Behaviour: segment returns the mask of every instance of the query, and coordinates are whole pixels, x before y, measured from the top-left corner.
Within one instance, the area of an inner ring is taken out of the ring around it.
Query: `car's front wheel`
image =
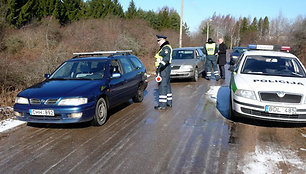
[[[97,101],[95,111],[95,115],[92,121],[92,124],[95,126],[100,126],[104,124],[105,124],[105,123],[107,119],[107,106],[106,102],[104,98],[101,98]]]
[[[234,114],[235,113],[233,109],[232,108],[232,102],[231,91],[230,94],[230,98],[229,96],[230,99],[229,104],[228,119],[232,120],[233,122],[234,120],[235,122],[236,118]]]
[[[194,72],[194,74],[193,81],[196,82],[198,81],[198,77],[199,75],[197,67]]]
[[[142,102],[144,98],[144,88],[142,84],[140,85],[139,85],[136,95],[132,98],[134,102]]]

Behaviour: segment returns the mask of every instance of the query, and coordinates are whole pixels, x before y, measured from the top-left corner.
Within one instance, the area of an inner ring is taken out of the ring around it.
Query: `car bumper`
[[[193,69],[192,71],[185,71],[171,70],[170,77],[172,79],[188,78],[190,78],[194,77],[194,73]]]
[[[26,105],[16,104],[14,106],[14,114],[18,120],[25,121],[31,123],[52,123],[56,124],[75,123],[86,122],[92,120],[95,113],[95,103],[93,102],[85,105],[77,106],[54,106],[52,107],[48,106],[42,107],[30,105]],[[54,116],[43,116],[45,115],[40,116],[30,115],[30,109],[46,110],[46,109],[55,111],[54,112]],[[81,112],[81,117],[76,117],[73,115],[77,114],[80,115]]]
[[[234,116],[245,117],[256,119],[273,121],[282,122],[302,123],[306,123],[306,104],[300,104],[292,105],[294,104],[287,105],[283,105],[279,103],[265,103],[258,101],[256,101],[239,97],[235,96],[237,97],[233,97],[232,104],[232,108],[235,113],[238,113]],[[294,114],[268,113],[265,109],[267,105],[271,106],[275,106],[292,107],[296,108],[296,113]]]

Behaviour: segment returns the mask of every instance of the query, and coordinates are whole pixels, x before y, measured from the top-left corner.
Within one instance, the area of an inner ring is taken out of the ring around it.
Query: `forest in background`
[[[44,73],[51,73],[64,61],[72,57],[72,52],[132,49],[134,54],[140,58],[149,72],[154,72],[154,55],[158,49],[155,34],[165,34],[174,48],[179,46],[179,27],[180,15],[173,9],[163,7],[157,11],[145,11],[141,9],[137,9],[133,0],[130,3],[128,10],[124,12],[119,2],[115,0],[68,0],[0,0],[0,106],[12,106],[16,95],[21,90],[43,80]],[[306,20],[304,16],[299,17],[292,22],[280,15],[277,19],[242,17],[238,19],[229,15],[224,16],[213,14],[210,18],[204,19],[197,32],[190,33],[186,22],[183,28],[183,46],[203,46],[206,40],[206,33],[208,22],[210,27],[210,35],[215,41],[219,37],[224,37],[228,47],[241,46],[247,46],[247,44],[277,44],[288,45],[292,47],[292,52],[296,55],[305,63],[306,47]]]

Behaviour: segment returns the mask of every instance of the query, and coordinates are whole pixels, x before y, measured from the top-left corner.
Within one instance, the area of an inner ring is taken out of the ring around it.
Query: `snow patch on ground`
[[[306,138],[306,135],[302,133],[301,134],[302,136]]]
[[[263,149],[257,146],[255,148],[255,152],[250,153],[245,155],[244,159],[238,163],[238,170],[243,171],[241,172],[250,174],[265,173],[282,173],[281,169],[279,169],[279,165],[281,164],[285,164],[289,166],[292,166],[292,169],[295,169],[301,171],[305,171],[306,173],[305,161],[303,162],[296,154],[296,153],[290,150],[286,149],[274,149],[267,147],[267,149]],[[297,171],[290,171],[294,173]]]
[[[213,102],[216,103],[217,99],[217,95],[219,90],[221,86],[211,86],[209,90],[208,90],[206,94],[209,99]]]
[[[7,119],[0,122],[0,133],[3,132],[7,131],[14,128],[18,126],[27,123],[22,121],[11,119]]]

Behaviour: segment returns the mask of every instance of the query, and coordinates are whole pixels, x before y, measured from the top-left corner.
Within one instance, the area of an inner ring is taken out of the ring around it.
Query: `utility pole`
[[[182,32],[183,18],[183,0],[181,0],[181,8],[180,23],[180,32],[179,45],[180,49],[182,46]]]

